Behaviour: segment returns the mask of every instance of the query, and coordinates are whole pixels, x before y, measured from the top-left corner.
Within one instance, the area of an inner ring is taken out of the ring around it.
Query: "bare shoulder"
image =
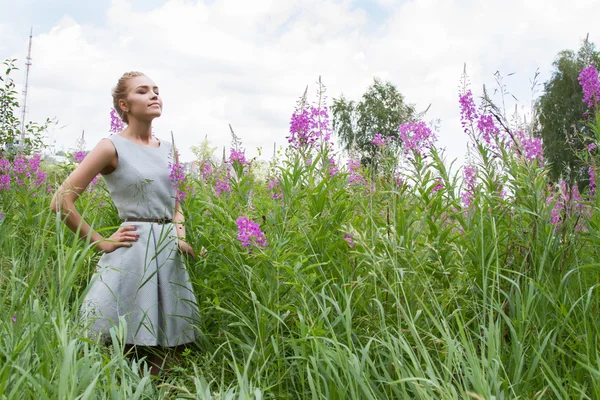
[[[108,174],[112,172],[116,169],[118,162],[118,155],[115,147],[111,140],[104,138],[89,152],[84,161],[89,161],[89,164],[93,164],[93,168],[103,174]]]

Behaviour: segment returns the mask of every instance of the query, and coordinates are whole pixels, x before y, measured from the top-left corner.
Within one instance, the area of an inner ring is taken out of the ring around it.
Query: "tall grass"
[[[290,151],[287,158],[274,162],[271,174],[279,177],[283,199],[272,199],[266,185],[240,164],[231,177],[232,191],[216,196],[213,179],[189,178],[195,193],[184,204],[189,239],[195,249],[207,248],[207,256],[187,261],[201,311],[199,341],[182,355],[181,362],[159,378],[150,377],[146,363],[124,355],[125,324],[112,329],[112,344],[106,346],[88,338],[78,310],[99,255],[72,234],[48,209],[50,194],[15,186],[1,193],[0,252],[0,387],[1,398],[72,399],[102,398],[293,399],[380,399],[385,398],[460,399],[600,398],[599,238],[598,202],[592,198],[587,216],[564,215],[559,226],[550,222],[555,201],[546,201],[555,190],[549,184],[542,164],[526,161],[503,147],[499,163],[483,145],[477,151],[478,183],[471,208],[461,204],[462,183],[435,149],[425,157],[416,157],[403,163],[403,183],[395,180],[396,159],[382,150],[380,170],[362,172],[370,184],[350,187],[345,172],[331,176],[321,162],[330,156],[326,147],[312,153],[312,163],[306,163],[306,153]],[[107,195],[101,187],[84,195],[78,206],[94,226],[111,232],[119,221],[109,202],[98,212]],[[243,249],[237,238],[236,218],[245,214],[261,224],[270,245]],[[505,186],[508,196],[499,195],[498,184]]]

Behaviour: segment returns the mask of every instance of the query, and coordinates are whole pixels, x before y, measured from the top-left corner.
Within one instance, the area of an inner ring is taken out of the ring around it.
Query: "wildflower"
[[[600,82],[598,72],[594,66],[588,66],[581,71],[578,78],[580,84],[583,90],[583,102],[587,104],[589,108],[597,107],[600,103]]]
[[[0,159],[0,172],[7,172],[9,171],[11,167],[10,162],[6,159]]]
[[[6,190],[10,189],[11,178],[9,174],[2,174],[4,175],[0,175],[0,190]]]
[[[11,320],[13,323],[16,322],[17,318],[16,315],[13,315],[11,319]]]
[[[40,185],[46,180],[47,176],[46,172],[38,171],[36,173],[36,179],[35,186],[39,186]]]
[[[543,158],[543,152],[542,139],[537,137],[531,137],[519,130],[514,133],[514,135],[519,143],[520,143],[521,155],[523,157],[528,161],[532,162],[537,159],[542,162]]]
[[[275,199],[281,199],[283,196],[279,178],[269,179],[267,190],[271,191],[270,196],[270,198]]]
[[[223,193],[228,193],[232,191],[232,189],[229,183],[229,172],[227,177],[222,179],[218,177],[215,181],[215,185],[214,187],[217,197],[218,197]]]
[[[408,122],[399,126],[399,136],[406,155],[410,150],[417,154],[421,154],[424,150],[432,147],[436,139],[435,135],[424,121],[420,121],[418,122]]]
[[[238,234],[237,239],[240,241],[243,248],[246,248],[252,244],[254,244],[258,246],[265,247],[268,245],[264,233],[260,229],[259,224],[249,219],[245,216],[240,216],[236,221],[238,228]]]
[[[29,170],[32,173],[37,173],[39,169],[40,166],[41,156],[40,154],[35,154],[28,160],[28,164]]]
[[[371,143],[376,146],[378,147],[382,147],[385,146],[386,142],[385,138],[380,134],[376,134],[375,133],[374,138]]]
[[[355,245],[353,241],[353,237],[351,235],[347,234],[345,234],[343,238],[347,243],[350,248],[353,248]]]
[[[230,151],[230,155],[229,159],[231,163],[237,162],[243,166],[246,165],[250,165],[250,163],[246,160],[245,155],[243,150],[239,150],[239,151],[231,147]]]
[[[597,147],[597,145],[596,144],[592,142],[593,143],[588,144],[588,145],[587,149],[589,153],[592,153]]]
[[[75,163],[80,163],[85,159],[86,155],[87,155],[85,151],[78,151],[73,155],[73,159]]]
[[[336,162],[334,158],[330,158],[329,161],[329,174],[331,178],[339,172],[338,166],[337,168]]]
[[[477,112],[475,104],[473,98],[471,90],[466,90],[461,94],[459,96],[459,100],[461,116],[461,124],[463,127],[465,133],[473,133],[470,128],[477,118]]]
[[[176,201],[183,202],[187,197],[187,191],[183,190],[183,186],[185,183],[185,174],[183,165],[180,163],[169,163],[170,171],[169,178],[171,182],[173,187],[176,191]]]
[[[360,168],[361,166],[359,157],[353,156],[347,161],[348,172],[349,170],[349,186],[357,186],[365,184],[366,182],[365,178],[360,174]]]
[[[496,126],[493,119],[492,115],[486,114],[480,116],[477,122],[477,128],[484,142],[488,145],[490,145],[493,137],[499,136],[500,130]]]
[[[439,179],[436,181],[436,185],[433,187],[432,192],[433,193],[435,193],[444,188],[444,187],[443,183],[441,179]]]
[[[312,147],[318,141],[328,142],[331,137],[331,130],[329,120],[328,108],[326,106],[320,107],[311,106],[298,108],[293,114],[290,123],[290,135],[286,137],[290,145],[295,148]]]
[[[109,132],[114,133],[118,133],[122,131],[124,129],[125,125],[124,123],[118,115],[115,109],[111,109],[110,115],[111,119],[110,128]]]
[[[477,175],[477,170],[476,166],[470,165],[466,165],[463,170],[463,176],[464,182],[466,189],[461,195],[463,203],[466,208],[470,206],[474,197],[475,183]]]
[[[25,173],[27,167],[25,158],[21,156],[14,158],[13,165],[13,171],[18,174],[22,174]]]
[[[206,181],[211,177],[213,173],[213,169],[211,164],[209,161],[205,161],[203,165],[202,164],[201,172],[202,178],[205,182]]]

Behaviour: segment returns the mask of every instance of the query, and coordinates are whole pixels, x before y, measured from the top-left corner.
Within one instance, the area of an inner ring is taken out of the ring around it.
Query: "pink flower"
[[[249,219],[245,216],[240,216],[236,221],[238,228],[238,234],[237,239],[240,241],[243,248],[246,248],[252,244],[262,247],[266,247],[268,245],[264,233],[260,229],[259,224]]]
[[[201,170],[202,178],[205,182],[206,181],[211,177],[213,173],[213,169],[211,164],[209,161],[205,161],[203,165]]]
[[[587,104],[589,108],[597,107],[600,103],[600,83],[599,76],[598,72],[594,66],[589,66],[584,68],[579,75],[578,79],[583,90],[583,102]]]
[[[376,134],[375,133],[374,138],[371,143],[376,146],[378,147],[382,147],[385,146],[386,142],[385,138],[380,134]]]
[[[347,234],[345,234],[343,238],[347,243],[350,248],[353,248],[355,245],[353,241],[353,237],[351,235]]]
[[[122,131],[124,129],[125,125],[124,123],[118,115],[115,109],[111,109],[110,116],[111,117],[110,130],[108,130],[112,133],[118,133]]]
[[[73,158],[74,162],[79,163],[81,163],[85,158],[87,154],[83,151],[77,151],[73,156]]]
[[[436,139],[435,135],[424,121],[420,121],[418,122],[408,122],[399,126],[399,136],[406,155],[410,150],[416,154],[421,154],[425,150],[433,147]]]
[[[247,165],[251,164],[246,160],[245,155],[243,150],[239,150],[232,148],[230,150],[230,154],[229,161],[232,163],[237,162],[243,166]]]
[[[270,194],[270,198],[275,199],[281,199],[283,196],[279,178],[275,178],[269,180],[267,189],[271,192]]]
[[[6,190],[10,189],[11,177],[9,174],[2,174],[4,175],[0,175],[0,190]]]

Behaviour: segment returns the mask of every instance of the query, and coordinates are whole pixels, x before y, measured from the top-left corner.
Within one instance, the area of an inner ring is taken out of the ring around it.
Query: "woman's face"
[[[128,117],[131,121],[131,117],[143,121],[150,121],[155,118],[160,117],[162,113],[162,100],[159,94],[159,89],[151,79],[146,76],[136,76],[127,81],[128,88],[126,100],[123,104],[128,111]]]

